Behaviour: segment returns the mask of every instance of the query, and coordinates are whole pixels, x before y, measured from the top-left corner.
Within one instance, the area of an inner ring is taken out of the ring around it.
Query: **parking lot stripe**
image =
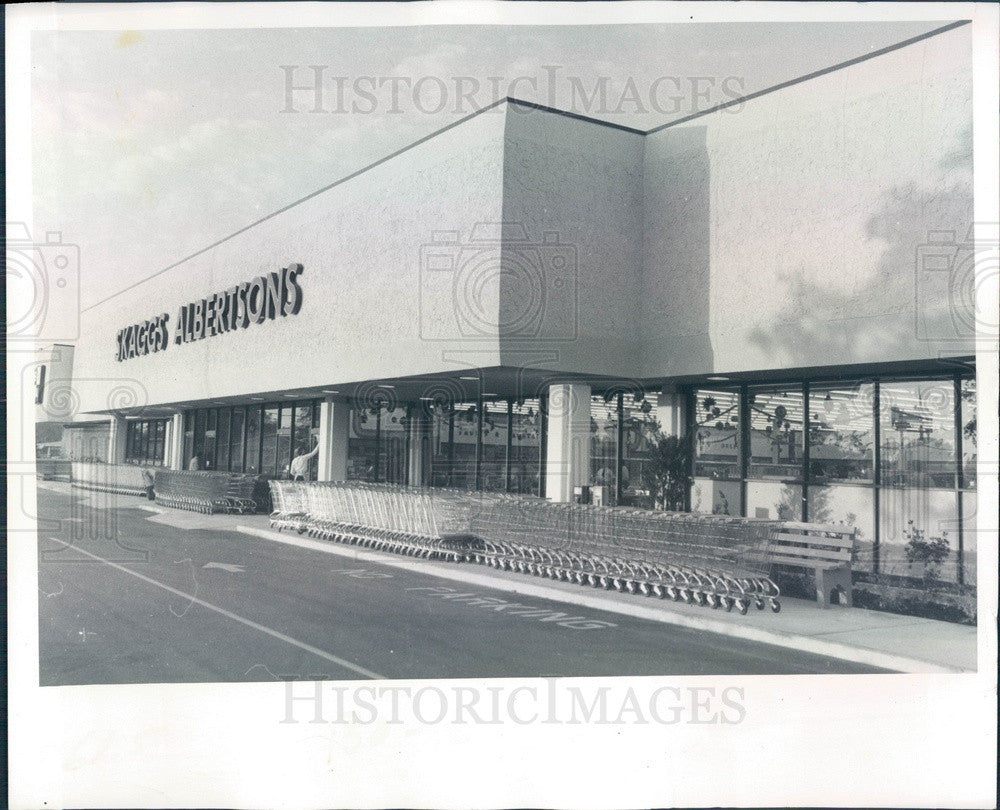
[[[386,677],[320,649],[196,597],[78,547],[54,537],[49,539],[125,573],[222,615],[228,618],[318,656],[339,666],[370,679],[382,680]]]

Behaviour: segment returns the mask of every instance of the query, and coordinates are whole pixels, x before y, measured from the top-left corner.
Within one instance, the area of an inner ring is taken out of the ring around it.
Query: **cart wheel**
[[[662,599],[665,595],[662,586],[658,584],[654,584],[652,591],[655,596]]]
[[[780,602],[777,599],[773,598],[770,601],[770,605],[772,612],[776,613],[780,612],[781,608]]]
[[[755,605],[758,610],[763,610],[765,606],[765,601],[761,598],[757,598],[755,601]]]
[[[721,605],[721,601],[713,594],[709,594],[706,596],[708,605],[714,609],[718,609]]]
[[[738,599],[736,601],[736,606],[740,614],[744,616],[747,614],[749,606],[748,602],[746,600]]]
[[[723,596],[722,599],[722,604],[726,611],[727,612],[731,612],[733,607],[733,600],[727,596]]]
[[[685,603],[690,604],[692,600],[690,592],[686,589],[682,589],[679,593],[681,600]]]

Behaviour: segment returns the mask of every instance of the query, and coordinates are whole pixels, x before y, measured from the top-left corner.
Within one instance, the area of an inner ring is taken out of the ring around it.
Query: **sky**
[[[508,94],[644,130],[931,30],[942,24],[924,21],[905,23],[774,23],[583,26],[503,26],[35,32],[32,42],[32,154],[35,234],[54,231],[79,249],[79,306],[84,308],[262,217]],[[314,88],[317,74],[322,79],[319,106]]]

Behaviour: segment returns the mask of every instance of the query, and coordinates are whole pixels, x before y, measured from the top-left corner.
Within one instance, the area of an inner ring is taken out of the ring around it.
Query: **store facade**
[[[901,551],[914,536],[944,539],[950,551],[942,576],[971,582],[975,575],[975,320],[960,271],[972,212],[971,71],[967,34],[958,29],[685,123],[646,132],[506,99],[290,206],[87,310],[74,368],[83,412],[109,418],[108,461],[284,476],[304,457],[312,480],[361,480],[535,494],[566,502],[584,485],[606,503],[850,524],[858,528],[864,568],[885,571],[910,565]],[[691,480],[680,490],[671,485],[680,470]]]

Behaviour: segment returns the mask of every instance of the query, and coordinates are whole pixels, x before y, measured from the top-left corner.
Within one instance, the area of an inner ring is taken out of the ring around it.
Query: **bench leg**
[[[824,608],[830,607],[831,596],[836,589],[841,589],[841,604],[849,607],[853,605],[852,592],[852,579],[850,567],[841,567],[816,570],[817,601]]]

